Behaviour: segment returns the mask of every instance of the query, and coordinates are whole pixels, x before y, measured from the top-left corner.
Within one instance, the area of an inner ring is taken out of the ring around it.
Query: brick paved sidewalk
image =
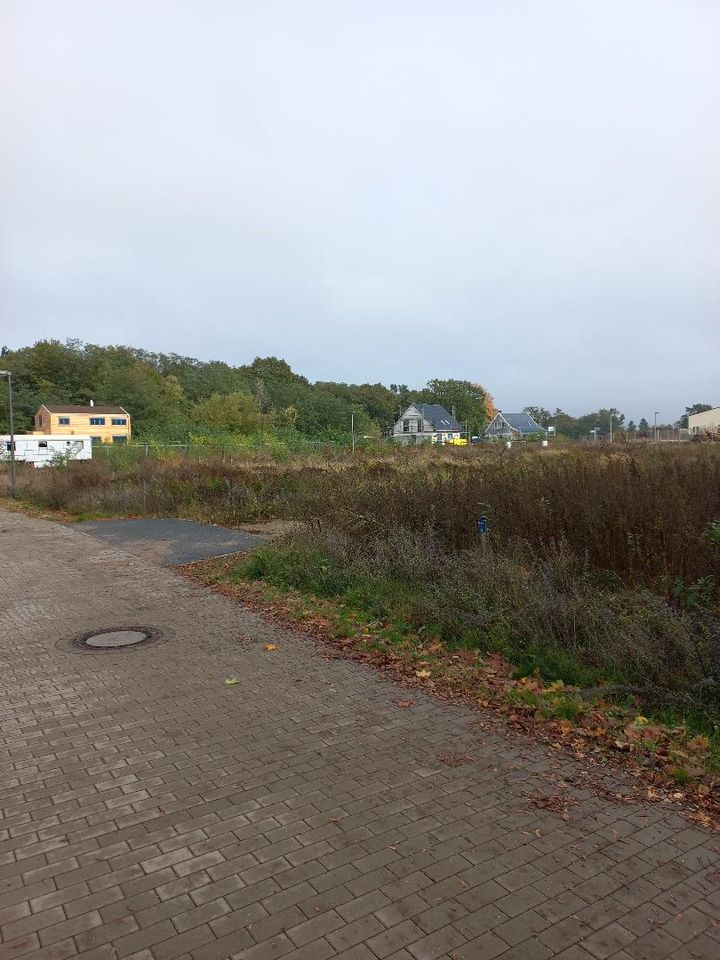
[[[345,660],[324,660],[317,646],[160,567],[61,525],[0,512],[0,685],[0,804],[0,959],[53,960],[79,955],[88,960],[224,960],[302,960],[493,960],[717,959],[720,955],[720,858],[716,839],[660,807],[617,806],[576,789],[566,820],[527,801],[558,762],[552,750],[481,731],[472,713],[413,694],[417,706],[402,710],[394,704],[401,692],[368,668]],[[117,653],[74,653],[61,639],[96,628],[145,624],[174,634],[167,642]],[[450,751],[470,754],[473,762],[452,769],[436,759]],[[222,679],[234,675],[242,682],[226,687]]]

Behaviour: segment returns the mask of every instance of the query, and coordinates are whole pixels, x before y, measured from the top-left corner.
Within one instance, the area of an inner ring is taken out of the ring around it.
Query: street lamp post
[[[9,422],[10,444],[11,482],[11,494],[14,499],[16,496],[16,472],[15,449],[12,396],[12,376],[11,371],[5,370],[0,370],[0,376],[6,376],[8,384],[8,404]]]

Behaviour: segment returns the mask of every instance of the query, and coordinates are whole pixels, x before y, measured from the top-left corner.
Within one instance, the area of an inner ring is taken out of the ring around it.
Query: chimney
[[[90,407],[94,407],[94,400],[92,399],[89,400],[89,405]]]

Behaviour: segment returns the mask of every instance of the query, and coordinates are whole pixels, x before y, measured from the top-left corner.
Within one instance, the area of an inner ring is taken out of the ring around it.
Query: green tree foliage
[[[555,432],[557,436],[568,437],[574,436],[575,432],[575,418],[558,407],[550,417],[547,424],[549,426],[555,426]]]
[[[413,394],[407,384],[390,384],[389,390],[397,397],[398,411],[401,411],[407,407],[411,401]]]
[[[610,435],[611,416],[613,432],[623,429],[625,418],[616,408],[602,408],[599,410],[582,416],[576,419],[574,431],[569,435],[575,438],[580,439],[588,437],[595,428],[598,428],[598,436]]]
[[[234,367],[222,361],[205,362],[175,354],[154,353],[127,346],[100,346],[74,341],[47,340],[14,351],[5,349],[2,364],[13,373],[13,392],[17,431],[32,430],[33,416],[41,403],[118,403],[132,415],[135,436],[171,440],[186,440],[190,435],[246,434],[261,430],[293,431],[314,439],[349,439],[353,416],[357,435],[380,437],[396,418],[398,395],[379,384],[312,384],[304,377],[293,372],[287,362],[276,357],[256,358],[247,365]],[[0,430],[7,430],[7,404],[0,395]]]
[[[274,357],[256,358],[250,365],[248,369],[252,376],[263,381],[282,382],[308,385],[307,379],[293,372],[287,362],[281,359]]]
[[[616,408],[604,408],[578,417],[574,417],[557,407],[552,415],[546,408],[535,406],[528,406],[523,409],[532,416],[542,427],[555,426],[556,435],[570,439],[584,440],[588,438],[594,429],[598,427],[598,436],[609,436],[610,430],[610,422],[612,416],[613,433],[625,431],[625,416]]]
[[[363,384],[359,385],[330,382],[317,382],[316,387],[319,391],[344,400],[349,404],[358,406],[363,408],[371,419],[388,428],[397,418],[399,411],[399,406],[397,393],[381,384]]]
[[[56,340],[49,340],[15,351],[6,351],[2,361],[3,367],[11,371],[13,378],[13,394],[15,418],[18,430],[29,429],[38,406],[43,402],[65,403],[70,402],[87,403],[91,396],[86,389],[82,345],[75,341],[68,341],[64,344]],[[2,407],[2,429],[7,431],[7,414],[4,401]]]
[[[199,401],[192,409],[191,418],[194,423],[200,426],[221,432],[247,434],[258,432],[268,425],[268,417],[259,411],[256,399],[251,394],[234,392],[226,394],[214,393],[209,397]]]
[[[524,412],[528,413],[535,421],[539,425],[543,427],[548,425],[552,416],[549,410],[542,407],[532,406],[524,406]]]
[[[283,430],[295,430],[297,425],[298,412],[296,407],[290,405],[286,407],[272,412],[272,421],[274,426]]]
[[[164,375],[152,364],[143,360],[137,360],[125,366],[104,366],[97,382],[97,398],[99,402],[119,404],[129,411],[133,419],[136,433],[154,432],[172,439],[181,439],[187,411],[187,406],[182,386],[175,375]]]
[[[255,379],[246,369],[233,367],[222,361],[203,362],[173,354],[167,355],[159,354],[149,358],[164,375],[175,376],[182,387],[185,396],[189,402],[193,403],[214,393],[224,394],[235,393],[250,393]]]

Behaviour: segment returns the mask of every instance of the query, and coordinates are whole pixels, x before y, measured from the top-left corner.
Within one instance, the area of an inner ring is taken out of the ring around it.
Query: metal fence
[[[167,442],[135,442],[128,444],[95,444],[92,449],[93,459],[107,458],[115,460],[132,461],[147,459],[167,459],[171,458],[200,460],[209,459],[218,459],[222,461],[239,460],[261,455],[280,457],[286,455],[300,453],[316,454],[333,453],[350,449],[350,444],[338,442],[318,441],[291,442],[255,439],[247,443],[230,444]]]

